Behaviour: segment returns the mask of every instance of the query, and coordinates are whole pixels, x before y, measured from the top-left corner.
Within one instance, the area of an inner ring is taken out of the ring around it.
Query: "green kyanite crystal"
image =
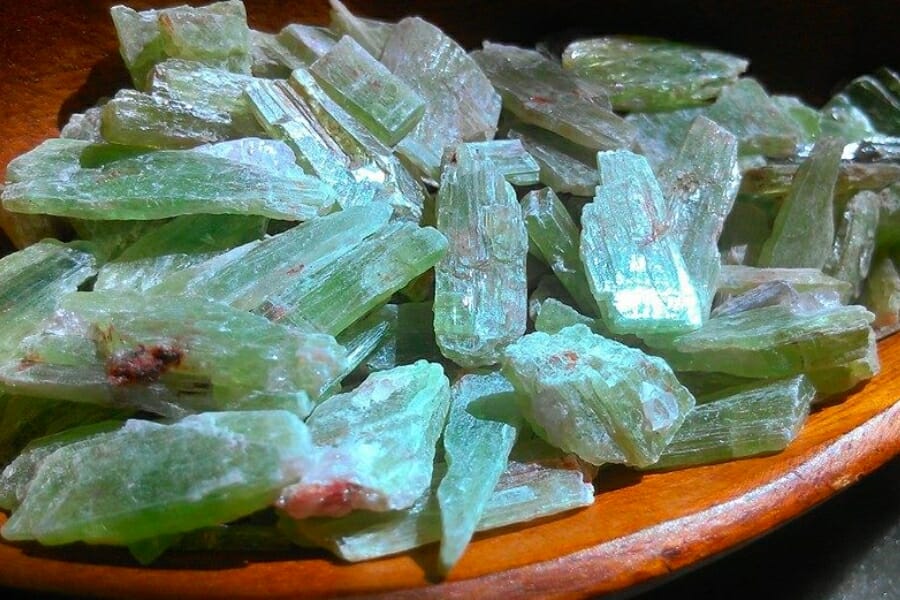
[[[201,62],[209,66],[239,73],[249,74],[251,65],[250,46],[250,32],[243,3],[238,0],[229,0],[195,8],[183,6],[159,10],[136,11],[121,5],[112,7],[110,11],[119,39],[121,54],[137,88],[142,90],[146,83],[146,75],[154,64],[168,58],[177,58]]]
[[[688,131],[698,116],[704,114],[701,108],[687,108],[668,112],[650,113],[631,113],[626,116],[626,121],[636,128],[636,142],[642,153],[655,169],[674,156],[683,143]]]
[[[700,326],[704,316],[699,294],[690,277],[681,250],[681,239],[667,221],[667,207],[658,183],[645,158],[627,151],[615,151],[598,153],[601,181],[593,202],[585,206],[583,211],[580,253],[590,287],[607,325],[616,333],[632,333],[639,336],[653,333],[690,331]]]
[[[325,28],[301,24],[289,24],[283,28],[277,36],[278,42],[303,64],[291,65],[290,72],[302,66],[307,66],[328,52],[339,39],[332,31]]]
[[[891,185],[880,192],[879,216],[876,234],[876,245],[880,248],[889,248],[893,246],[900,246],[900,176],[898,182]]]
[[[592,315],[598,315],[596,302],[591,294],[579,253],[580,232],[572,218],[551,188],[529,192],[521,201],[529,238],[559,280],[583,312]]]
[[[521,394],[524,415],[538,433],[553,444],[593,464],[614,462],[646,467],[657,460],[695,403],[691,394],[677,382],[668,365],[662,360],[593,333],[585,325],[574,325],[551,335],[540,332],[529,334],[507,348],[504,353],[503,372]]]
[[[595,154],[549,131],[514,121],[506,133],[507,137],[519,140],[529,154],[538,164],[540,182],[559,193],[570,193],[585,196],[592,196],[599,179],[594,163]],[[509,120],[505,118],[504,125]]]
[[[803,375],[789,379],[752,384],[738,388],[732,388],[711,397],[698,398],[698,404],[687,416],[682,426],[658,461],[649,468],[673,468],[710,463],[737,458],[781,451],[795,438],[806,419],[810,405],[816,394],[816,389]]]
[[[251,56],[251,72],[254,77],[273,79],[282,79],[288,77],[293,69],[303,66],[307,63],[292,52],[283,42],[278,34],[259,31],[252,28],[250,32]]]
[[[563,66],[580,76],[599,84],[609,91],[610,100],[614,109],[626,111],[662,111],[700,104],[709,99],[715,98],[724,86],[734,81],[748,66],[747,60],[731,55],[660,39],[610,36],[576,41],[566,47],[562,57]]]
[[[195,152],[226,159],[230,161],[265,170],[276,176],[300,180],[305,179],[305,173],[296,163],[295,155],[289,146],[285,143],[277,140],[265,139],[253,137],[247,137],[239,139],[198,146],[191,150]]]
[[[192,151],[167,150],[145,154],[108,163],[98,168],[83,168],[60,178],[44,178],[7,185],[2,193],[3,207],[13,212],[38,213],[89,219],[157,219],[186,214],[248,214],[288,220],[307,220],[330,211],[336,200],[333,190],[316,178],[279,177],[259,168]]]
[[[536,51],[486,42],[481,50],[471,53],[502,97],[504,107],[523,121],[549,130],[589,149],[602,150],[629,147],[634,139],[635,132],[633,127],[602,104],[606,101],[605,92],[565,71],[559,64]]]
[[[834,191],[839,169],[843,143],[835,138],[822,138],[816,145],[809,157],[798,169],[787,196],[782,203],[775,221],[772,234],[762,248],[758,264],[765,267],[797,267],[822,268],[830,255],[834,239]]]
[[[8,358],[15,350],[23,337],[38,327],[42,321],[53,313],[61,296],[75,290],[96,272],[95,259],[91,254],[57,242],[48,240],[33,245],[19,251],[0,258],[0,328],[3,332],[0,342],[0,357]]]
[[[432,302],[412,302],[395,305],[385,305],[390,311],[388,331],[383,341],[365,360],[365,368],[370,371],[380,371],[411,363],[420,358],[435,362],[440,362],[445,360],[441,354],[435,339],[433,324],[434,316]]]
[[[900,90],[897,90],[897,74],[885,68],[881,73],[883,80],[872,76],[863,76],[854,80],[843,89],[840,95],[851,105],[859,110],[874,130],[880,133],[890,136],[900,135]],[[829,105],[823,110],[828,114]],[[892,84],[894,89],[889,89]]]
[[[394,28],[384,48],[381,60],[391,72],[407,84],[426,101],[425,111],[421,119],[412,131],[398,146],[398,151],[424,175],[435,181],[439,180],[442,155],[445,149],[464,141],[478,141],[491,140],[494,136],[501,107],[500,97],[478,65],[461,46],[433,25],[417,17],[402,19]]]
[[[539,182],[539,165],[528,153],[520,140],[514,139],[494,140],[483,142],[472,142],[460,144],[450,151],[456,155],[455,160],[469,160],[474,161],[488,159],[492,161],[495,167],[506,179],[511,184],[521,186],[535,185]]]
[[[880,372],[880,361],[878,356],[877,339],[876,331],[871,331],[869,337],[869,342],[865,352],[861,357],[843,364],[807,371],[806,375],[813,384],[817,392],[816,401],[840,394],[852,389],[862,382],[870,379]]]
[[[844,364],[864,356],[867,351],[873,315],[860,306],[838,306],[802,310],[788,306],[770,306],[711,319],[699,330],[674,337],[644,338],[648,345],[678,371],[711,371],[758,378],[774,378],[791,376],[809,371]]]
[[[591,505],[593,501],[593,486],[585,481],[576,461],[537,438],[514,447],[507,467],[501,476],[475,528],[482,531],[528,521]],[[436,491],[445,467],[437,464],[430,489],[407,510],[382,513],[356,511],[343,518],[315,518],[299,520],[284,519],[279,524],[282,531],[294,540],[323,547],[345,560],[360,561],[398,553],[441,540],[441,517]]]
[[[801,141],[805,143],[810,143],[815,141],[821,134],[821,122],[822,118],[819,111],[809,106],[797,97],[793,96],[773,95],[771,98],[772,102],[787,116],[794,122],[801,134]]]
[[[6,183],[14,183],[32,180],[58,177],[63,178],[77,171],[80,167],[81,156],[91,143],[87,141],[61,138],[51,138],[43,142],[28,152],[21,155],[10,161],[6,168]]]
[[[720,256],[717,245],[725,220],[732,208],[740,181],[737,159],[737,140],[733,135],[704,117],[699,117],[691,127],[679,152],[660,168],[659,180],[669,211],[668,219],[674,238],[680,240],[680,248],[687,271],[698,294],[704,317],[708,315],[715,291],[720,264]]]
[[[863,283],[868,274],[875,249],[875,241],[881,202],[881,197],[873,192],[865,191],[857,194],[847,203],[842,215],[831,253],[823,268],[824,272],[851,284],[853,293],[843,299],[849,301],[859,297]]]
[[[357,42],[370,54],[377,59],[380,59],[386,45],[395,27],[392,23],[359,17],[352,14],[346,6],[338,0],[328,0],[331,6],[330,17],[330,30],[338,37],[349,36]]]
[[[862,300],[863,304],[876,315],[873,324],[877,337],[881,338],[900,330],[900,275],[897,268],[897,261],[887,256],[876,258],[866,283]]]
[[[527,233],[515,192],[490,160],[461,157],[458,163],[448,165],[443,172],[437,203],[437,227],[449,240],[447,255],[435,266],[434,330],[438,344],[445,356],[463,366],[489,365],[499,362],[501,348],[524,334],[527,317],[527,288],[526,275]]]
[[[732,315],[748,310],[769,306],[782,305],[798,309],[816,307],[820,308],[831,305],[837,305],[842,303],[839,295],[831,290],[818,290],[811,292],[799,292],[790,284],[785,281],[776,279],[759,285],[747,291],[735,296],[724,295],[710,315],[717,317]]]
[[[335,101],[363,123],[383,143],[393,146],[411,131],[424,113],[425,101],[405,83],[390,71],[350,37],[344,36],[333,48],[310,66],[310,72]]]
[[[444,458],[447,464],[447,471],[436,492],[441,514],[441,547],[439,560],[441,570],[447,572],[457,562],[471,538],[497,484],[507,465],[508,458],[522,422],[512,385],[499,373],[481,375],[473,374],[463,376],[452,386],[450,414],[443,434]]]
[[[825,296],[831,295],[844,298],[852,295],[852,286],[846,282],[823,273],[820,269],[806,268],[763,268],[738,265],[723,265],[720,271],[717,286],[717,291],[720,297],[724,299],[745,293],[763,284],[779,281],[789,284],[796,292]]]
[[[605,334],[601,331],[597,331],[597,325],[602,322],[579,313],[575,308],[552,297],[549,297],[542,301],[534,322],[535,330],[550,334],[554,334],[567,327],[578,324],[584,324],[596,333]]]
[[[408,508],[427,490],[431,479],[437,442],[444,427],[450,400],[449,383],[440,365],[419,361],[413,364],[374,374],[351,392],[330,397],[321,403],[307,421],[313,441],[322,450],[315,466],[305,472],[299,482],[282,491],[278,505],[286,514],[296,519],[312,516],[342,516],[355,509],[384,511]]]
[[[254,411],[237,413],[210,413],[189,417],[168,426],[146,421],[130,421],[118,431],[98,435],[85,442],[61,448],[43,460],[19,508],[1,529],[7,540],[34,540],[51,545],[82,541],[90,543],[127,544],[151,537],[182,532],[227,522],[263,509],[277,498],[280,489],[300,477],[313,449],[306,426],[295,415],[282,411]]]

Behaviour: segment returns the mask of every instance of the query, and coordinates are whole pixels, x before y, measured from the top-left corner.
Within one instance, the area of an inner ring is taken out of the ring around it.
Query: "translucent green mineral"
[[[652,111],[669,110],[700,104],[709,99],[715,98],[724,86],[734,81],[748,67],[748,61],[732,55],[660,39],[633,37],[610,36],[579,40],[566,47],[562,57],[562,65],[580,76],[597,83],[609,90],[610,100],[614,109],[626,111]]]
[[[338,40],[338,35],[326,28],[300,24],[289,24],[283,28],[277,37],[280,43],[307,66],[328,52]],[[302,65],[292,65],[291,72]]]
[[[882,256],[877,258],[873,264],[871,272],[865,286],[862,302],[875,316],[873,327],[879,338],[886,336],[900,329],[900,274],[897,267],[898,261],[887,256]]]
[[[453,151],[456,155],[455,160],[478,160],[489,159],[511,184],[519,186],[533,185],[538,183],[540,167],[525,149],[520,140],[514,139],[507,140],[494,140],[483,142],[471,142],[457,145]]]
[[[437,342],[445,356],[463,366],[489,365],[499,362],[501,348],[525,333],[527,315],[526,262],[527,234],[519,205],[512,187],[489,159],[463,160],[444,169],[437,202],[437,227],[447,238],[449,245],[446,255],[435,267],[434,329]]]
[[[570,193],[585,196],[592,196],[599,179],[594,163],[596,158],[592,153],[547,130],[517,122],[512,122],[506,134],[509,138],[519,140],[527,151],[539,165],[539,181],[559,193]]]
[[[844,298],[849,297],[852,293],[852,286],[846,282],[823,273],[820,269],[806,268],[765,268],[736,265],[723,265],[720,272],[717,285],[717,290],[720,297],[725,298],[738,295],[764,284],[779,281],[789,284],[796,291],[802,293],[806,292],[820,295],[831,294]]]
[[[504,353],[503,372],[521,394],[523,413],[536,432],[553,444],[593,464],[614,462],[646,467],[657,460],[695,402],[691,394],[679,384],[665,361],[593,333],[585,325],[573,325],[551,335],[539,332],[527,335],[508,347]]]
[[[336,37],[349,36],[357,42],[370,54],[377,59],[381,58],[384,48],[396,25],[387,22],[364,18],[353,14],[345,5],[338,0],[328,0],[331,6],[330,17],[330,29]]]
[[[881,199],[877,193],[864,191],[854,196],[847,204],[841,216],[839,225],[830,256],[824,266],[823,271],[852,285],[852,294],[844,300],[849,301],[859,297],[863,282],[868,275],[875,249],[875,242]]]

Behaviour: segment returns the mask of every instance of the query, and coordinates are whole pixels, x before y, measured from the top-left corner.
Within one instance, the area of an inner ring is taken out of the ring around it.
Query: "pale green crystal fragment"
[[[451,152],[456,154],[453,160],[472,161],[488,159],[492,161],[495,167],[506,179],[509,183],[519,186],[533,185],[539,183],[539,174],[540,168],[537,162],[528,154],[520,140],[511,139],[507,140],[494,140],[483,142],[470,142],[457,145]]]
[[[166,220],[143,220],[139,221],[119,220],[98,220],[68,219],[78,238],[89,242],[92,251],[97,259],[98,263],[104,263],[117,257],[126,248],[143,236],[166,222]]]
[[[539,251],[543,259],[551,268],[556,276],[584,313],[595,316],[599,314],[596,302],[591,293],[579,253],[580,233],[577,225],[551,188],[529,192],[521,201],[522,208],[530,240]]]
[[[878,224],[876,235],[876,245],[880,248],[888,248],[892,246],[900,246],[900,176],[898,176],[898,182],[886,188],[880,192],[880,204]]]
[[[502,97],[504,107],[523,121],[549,130],[589,149],[600,150],[630,147],[635,137],[635,128],[604,106],[606,99],[605,92],[565,71],[559,64],[536,51],[486,42],[481,50],[473,52],[472,56],[486,74]]]
[[[410,132],[424,113],[425,101],[412,89],[390,71],[350,37],[344,36],[333,48],[310,66],[310,72],[333,99],[373,132],[379,140],[388,145],[394,145]]]
[[[329,51],[338,40],[338,36],[326,28],[300,24],[289,24],[283,28],[277,37],[280,43],[305,65],[309,65]],[[302,65],[292,65],[291,72]]]
[[[822,138],[816,145],[809,157],[802,163],[793,179],[787,196],[782,203],[773,226],[772,234],[762,248],[758,262],[760,267],[797,267],[822,268],[830,254],[834,240],[834,190],[838,175],[843,144],[840,140],[832,138]]]
[[[574,325],[551,335],[540,332],[529,334],[507,348],[504,353],[503,372],[521,394],[523,413],[537,433],[555,445],[593,464],[612,462],[646,466],[656,461],[695,403],[691,394],[677,382],[668,365],[662,360],[593,333],[585,325]]]
[[[437,202],[437,227],[449,240],[447,255],[435,266],[434,328],[436,340],[443,354],[462,366],[478,366],[499,363],[501,348],[524,334],[527,317],[527,285],[526,276],[527,232],[515,192],[489,159],[468,160],[464,158],[444,170]]]
[[[266,170],[191,151],[168,150],[150,153],[109,163],[95,169],[81,169],[64,178],[32,180],[6,186],[2,194],[4,208],[13,212],[40,213],[90,219],[157,219],[185,214],[248,214],[288,220],[307,220],[328,212],[336,200],[333,190],[317,179],[310,177],[302,179],[275,176]]]
[[[384,48],[381,60],[389,70],[419,94],[426,102],[425,112],[417,125],[398,146],[398,153],[417,166],[419,173],[435,181],[439,180],[441,160],[445,150],[461,142],[491,140],[496,130],[501,107],[500,97],[478,65],[461,46],[435,26],[417,17],[402,19],[395,27]]]
[[[673,156],[681,146],[688,131],[697,117],[703,114],[703,109],[695,108],[689,108],[669,112],[649,113],[632,113],[626,116],[626,121],[636,128],[636,142],[641,152],[655,169]]]
[[[330,28],[337,37],[350,36],[375,58],[380,59],[383,51],[395,27],[392,23],[371,19],[362,18],[352,14],[348,8],[338,0],[329,0],[331,8],[330,15]]]
[[[868,74],[855,79],[843,89],[838,98],[844,97],[846,103],[859,110],[874,130],[883,134],[895,136],[900,134],[900,94],[888,87],[892,82],[889,80],[894,79],[893,84],[896,88],[896,80],[897,74],[886,69],[882,72],[885,82]],[[827,114],[834,104],[830,103],[822,110]]]
[[[333,396],[319,404],[307,421],[313,441],[321,450],[317,463],[305,472],[297,483],[283,490],[276,505],[292,518],[301,519],[311,516],[342,516],[356,509],[387,511],[408,508],[427,490],[431,480],[437,442],[444,427],[450,402],[449,383],[440,365],[419,361],[413,364],[374,374],[353,391]]]
[[[436,343],[433,325],[434,316],[431,302],[416,302],[387,306],[392,307],[392,316],[389,330],[383,342],[366,359],[364,363],[366,369],[370,371],[380,371],[415,362],[418,359],[423,358],[432,362],[440,362],[445,361]],[[450,365],[445,365],[446,371]]]
[[[532,292],[529,296],[528,305],[528,309],[529,319],[533,322],[538,319],[543,303],[551,299],[573,307],[576,303],[568,292],[552,272],[547,272],[540,276]],[[529,254],[529,259],[534,255]]]
[[[864,191],[854,196],[847,204],[840,218],[840,223],[830,255],[823,268],[824,272],[849,283],[852,287],[851,294],[843,299],[848,302],[860,296],[863,282],[868,275],[875,249],[875,239],[878,222],[881,199],[877,193]]]
[[[271,79],[282,79],[287,77],[293,69],[305,64],[303,60],[293,54],[283,43],[277,34],[250,29],[251,74],[255,77]]]
[[[92,255],[70,246],[47,240],[0,258],[0,329],[4,333],[0,338],[0,357],[7,358],[13,354],[22,338],[38,327],[42,321],[53,313],[61,296],[75,290],[96,272],[95,260]]]
[[[80,168],[80,159],[83,152],[91,143],[87,141],[61,138],[51,138],[43,142],[28,152],[20,155],[11,161],[6,168],[6,183],[14,183],[36,179],[53,178],[63,178],[76,171]]]
[[[340,383],[381,347],[387,344],[390,337],[396,335],[398,306],[394,304],[385,304],[351,325],[340,334],[336,339],[347,351],[347,368],[330,385],[328,391],[340,391]],[[399,365],[395,362],[380,370],[385,370]]]
[[[699,297],[701,310],[704,317],[708,316],[715,291],[720,264],[720,258],[717,243],[725,221],[732,208],[741,179],[737,161],[737,141],[734,136],[703,116],[696,118],[677,154],[659,169],[659,180],[668,208],[668,223],[674,238],[679,241],[685,266]]]
[[[825,399],[852,389],[862,382],[872,378],[880,371],[880,364],[878,353],[876,331],[871,331],[869,338],[869,343],[865,354],[861,357],[840,365],[807,371],[806,374],[817,390],[817,400]]]
[[[268,171],[273,175],[302,181],[305,177],[305,173],[296,163],[295,155],[289,146],[282,141],[252,137],[246,137],[239,139],[197,146],[191,150],[195,152],[218,157]]]
[[[441,571],[448,572],[461,556],[469,542],[500,478],[507,465],[508,458],[522,423],[513,387],[506,378],[497,373],[483,375],[469,374],[459,379],[451,388],[451,406],[446,426],[443,433],[444,459],[447,464],[447,472],[441,480],[436,493],[441,515],[441,546],[439,560]]]
[[[822,117],[819,111],[809,106],[797,97],[793,96],[773,95],[771,98],[772,102],[787,116],[791,118],[801,133],[801,141],[808,143],[813,142],[818,138],[821,133],[821,123]]]
[[[154,64],[168,58],[179,58],[201,62],[209,66],[228,70],[233,72],[249,74],[251,65],[250,46],[250,32],[243,3],[238,0],[229,0],[200,7],[182,6],[159,10],[136,11],[121,5],[112,7],[110,11],[119,39],[121,54],[137,88],[143,89],[146,82],[146,75]]]
[[[539,165],[539,181],[559,193],[571,193],[586,196],[592,195],[599,181],[596,169],[593,165],[594,157],[590,152],[549,131],[514,121],[506,133],[507,137],[520,140],[526,150]]]
[[[887,256],[883,256],[876,259],[866,282],[862,302],[876,316],[872,325],[878,337],[881,338],[900,330],[900,275],[897,268],[897,261]]]
[[[656,333],[689,331],[700,326],[704,317],[700,297],[689,276],[680,247],[681,239],[667,222],[667,208],[658,183],[645,158],[627,151],[614,151],[598,153],[601,178],[594,201],[583,208],[580,255],[592,293],[609,328],[619,334],[631,333],[640,336]]]
[[[805,309],[822,308],[846,303],[837,292],[832,289],[814,289],[810,291],[799,292],[793,285],[783,280],[773,279],[737,295],[722,294],[720,302],[710,314],[714,317],[727,316],[748,310],[769,306],[780,305],[789,306],[796,309]]]
[[[774,218],[771,207],[752,201],[743,200],[739,194],[723,226],[723,230],[719,238],[720,255],[723,265],[755,265],[762,246],[768,238],[771,232],[771,224]]]
[[[799,293],[833,294],[843,298],[848,297],[852,292],[852,287],[846,282],[824,274],[821,270],[810,268],[765,268],[735,265],[723,265],[720,271],[717,286],[717,291],[720,297],[725,298],[742,294],[763,284],[778,281],[785,282]]]
[[[172,534],[231,521],[266,507],[277,497],[278,490],[301,475],[313,449],[306,426],[294,415],[281,411],[253,411],[237,413],[210,413],[189,417],[170,426],[131,420],[119,431],[97,435],[88,442],[59,449],[42,462],[23,502],[2,528],[2,535],[9,540],[33,539],[51,545],[80,541],[91,543],[127,544],[152,537]]]
[[[593,332],[608,337],[612,337],[599,319],[595,319],[582,314],[569,305],[551,297],[544,300],[541,304],[540,309],[534,322],[535,330],[550,334],[555,334],[567,327],[579,324],[589,327]]]
[[[698,404],[687,416],[682,426],[658,461],[649,467],[653,469],[677,468],[781,451],[795,438],[806,419],[816,390],[806,377],[798,376],[793,378],[730,389],[710,397],[698,398]]]
[[[787,306],[771,306],[711,319],[699,330],[674,337],[645,338],[646,343],[676,370],[720,372],[749,377],[768,378],[787,377],[812,370],[841,365],[866,355],[873,315],[861,306],[830,306],[813,310],[800,310]]]
[[[597,83],[609,90],[610,100],[614,109],[625,111],[664,111],[700,104],[709,99],[715,98],[724,86],[734,81],[748,67],[748,61],[732,55],[656,38],[610,36],[579,40],[568,45],[562,55],[562,65],[580,76]]]
[[[576,461],[540,440],[535,439],[514,448],[509,463],[485,507],[476,529],[482,531],[528,521],[591,505],[593,501],[593,486],[585,481]],[[430,491],[422,496],[408,510],[383,513],[357,511],[341,519],[321,518],[298,520],[283,520],[279,525],[284,533],[298,542],[314,542],[345,560],[359,561],[398,553],[439,540],[441,535],[441,517],[435,491],[446,467],[439,463],[435,468]]]

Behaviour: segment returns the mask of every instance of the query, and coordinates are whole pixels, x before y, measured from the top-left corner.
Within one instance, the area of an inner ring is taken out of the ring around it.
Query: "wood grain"
[[[344,564],[320,552],[282,555],[174,555],[152,568],[140,568],[121,550],[83,547],[48,549],[0,544],[0,585],[81,595],[138,598],[204,598],[213,597],[282,598],[364,594],[396,598],[582,597],[644,583],[705,560],[760,535],[811,508],[900,453],[900,335],[880,343],[883,373],[842,402],[816,410],[796,441],[782,454],[665,473],[635,474],[623,468],[603,471],[595,504],[589,508],[535,524],[479,535],[448,580],[437,585],[428,578],[437,557],[433,546],[397,557],[354,565]],[[105,1],[30,0],[26,2],[0,2],[0,136],[0,165],[56,133],[68,115],[127,84],[127,75],[119,60]],[[596,11],[596,5],[619,7],[619,3],[556,2],[548,15],[546,4],[529,0],[516,3],[521,19],[505,24],[501,17],[512,3],[470,1],[393,3],[361,1],[349,4],[371,15],[397,18],[408,11],[425,14],[471,45],[483,38],[525,40],[579,23],[594,26],[579,10]],[[834,48],[819,51],[833,85],[852,67],[855,74],[869,69],[884,53],[870,57],[864,49],[848,54],[843,41],[859,42],[861,14],[871,19],[890,3],[855,3],[856,16],[844,13],[846,3],[736,2],[731,16],[747,14],[743,28],[736,17],[726,49],[741,45],[758,19],[750,8],[770,9],[788,21],[775,27],[780,30],[818,10],[822,28],[831,28]],[[273,30],[290,21],[324,22],[326,9],[324,2],[281,3],[276,0],[247,1],[253,26]],[[722,29],[704,38],[696,23],[726,23],[728,19],[708,2],[695,2],[690,17],[672,15],[667,26],[686,32],[685,37],[713,43],[726,36]],[[896,13],[871,21],[872,45],[880,49],[877,32],[896,26]],[[627,22],[634,8],[606,20],[601,28]],[[634,25],[630,31],[666,33],[655,16],[646,30]],[[144,0],[130,3],[138,8],[168,4]],[[808,71],[799,70],[801,83],[810,84]],[[761,56],[765,67],[771,53]]]

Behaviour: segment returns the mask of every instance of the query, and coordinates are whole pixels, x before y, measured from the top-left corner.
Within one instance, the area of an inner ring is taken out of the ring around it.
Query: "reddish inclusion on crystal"
[[[156,381],[164,372],[180,363],[183,357],[183,351],[172,346],[160,345],[147,346],[140,344],[133,350],[118,353],[107,359],[106,370],[108,380],[115,385],[126,385],[136,383],[145,383]]]

